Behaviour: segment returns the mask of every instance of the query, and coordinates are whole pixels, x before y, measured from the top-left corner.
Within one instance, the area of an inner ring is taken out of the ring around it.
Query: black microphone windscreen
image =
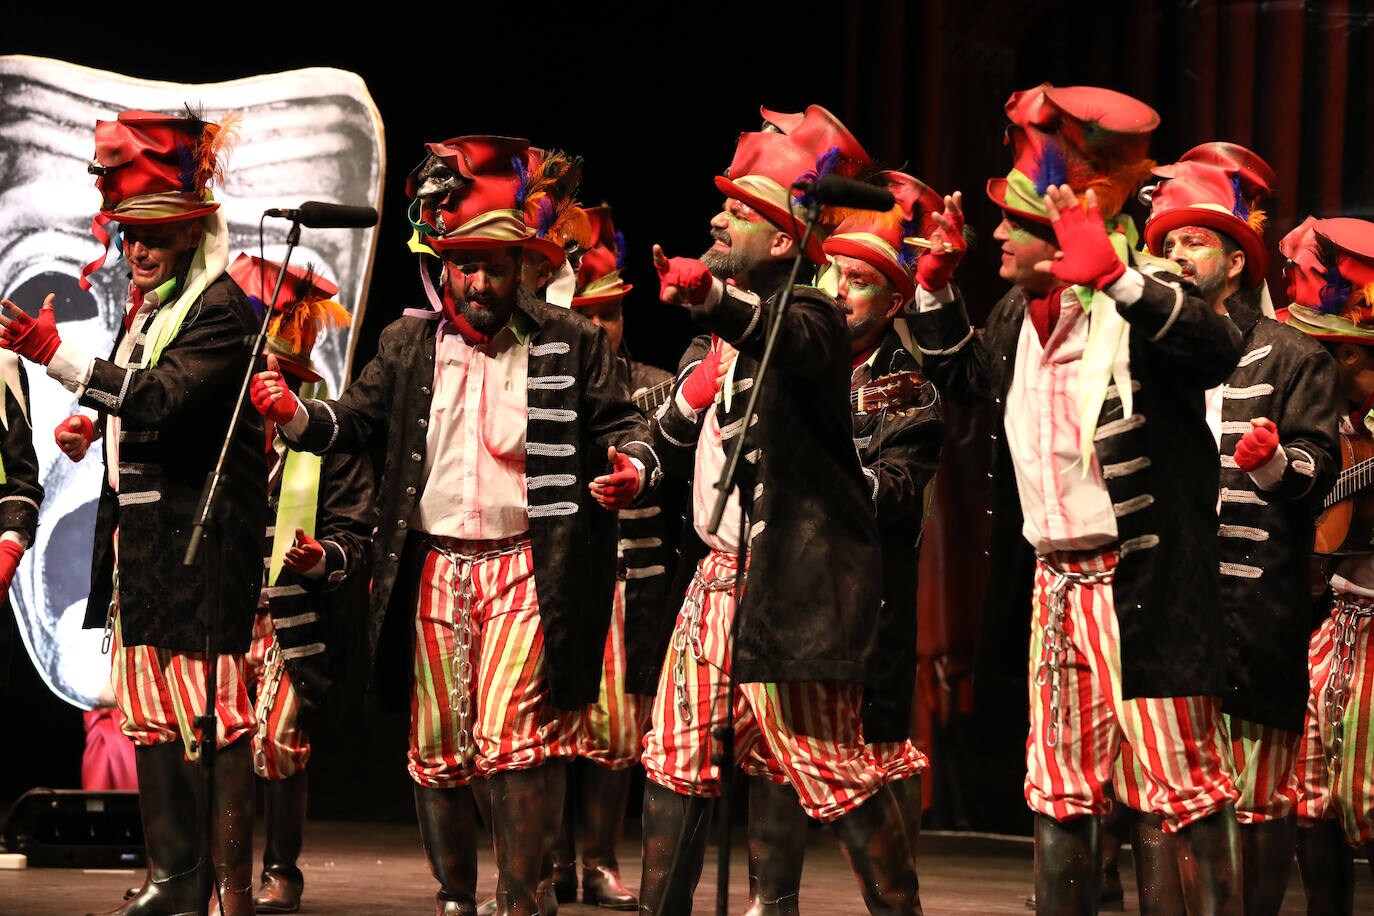
[[[314,201],[307,201],[302,204],[298,211],[301,224],[310,228],[363,228],[375,226],[378,221],[378,213],[374,207],[352,206]]]
[[[821,205],[886,212],[895,206],[895,197],[888,189],[856,180],[834,175],[828,175],[817,180],[812,187],[811,194]]]

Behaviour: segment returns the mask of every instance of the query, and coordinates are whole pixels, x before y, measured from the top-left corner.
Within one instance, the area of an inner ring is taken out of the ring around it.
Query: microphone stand
[[[217,600],[205,630],[205,686],[206,700],[204,714],[193,719],[200,729],[201,762],[205,795],[202,829],[202,850],[205,855],[216,900],[220,901],[220,883],[214,872],[214,858],[212,844],[215,804],[214,778],[217,747],[217,716],[216,711],[218,654],[215,640],[223,614],[220,603],[223,593],[221,586],[224,559],[222,545],[216,545],[215,510],[228,454],[243,411],[243,406],[265,344],[268,328],[286,273],[291,254],[299,242],[301,225],[297,214],[287,235],[287,249],[279,270],[274,288],[252,348],[247,368],[215,467],[207,478],[183,562],[186,567],[194,566],[203,542],[220,549],[208,569],[207,585]],[[203,913],[208,909],[208,899],[199,911]]]
[[[713,735],[718,739],[720,750],[713,760],[721,774],[721,795],[719,803],[717,899],[716,916],[728,916],[730,850],[731,846],[730,786],[735,777],[733,709],[736,690],[734,654],[736,650],[741,600],[743,596],[748,535],[744,525],[745,515],[744,502],[741,498],[739,539],[733,609],[728,648],[730,655],[724,723],[713,728]],[[805,227],[788,279],[770,313],[764,348],[756,369],[742,421],[740,434],[732,446],[725,468],[715,486],[718,492],[708,529],[713,534],[718,530],[731,492],[734,488],[739,463],[774,349],[820,209],[820,202],[808,194],[806,205]]]

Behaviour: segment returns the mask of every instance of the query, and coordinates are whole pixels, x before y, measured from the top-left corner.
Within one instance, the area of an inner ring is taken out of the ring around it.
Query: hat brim
[[[854,258],[868,264],[881,272],[902,295],[904,302],[910,301],[915,295],[915,284],[910,274],[899,264],[871,247],[853,239],[839,238],[830,238],[824,244],[824,249],[827,254]]]
[[[715,183],[718,189],[729,198],[733,198],[749,205],[761,214],[776,228],[792,236],[799,244],[801,240],[799,233],[804,232],[805,226],[804,221],[798,218],[788,209],[781,208],[774,203],[753,194],[724,176],[715,176]],[[805,254],[812,263],[819,265],[825,263],[825,256],[822,244],[823,240],[818,232],[813,229]]]
[[[267,350],[276,358],[279,368],[306,382],[318,382],[323,378],[310,364],[302,362],[295,357],[289,356],[273,350]]]
[[[142,217],[129,214],[121,214],[114,210],[102,209],[100,213],[109,220],[124,225],[152,225],[186,221],[199,218],[211,214],[218,210],[220,206],[219,202],[211,202],[201,207],[178,213],[154,217]]]
[[[595,294],[587,296],[574,296],[571,302],[572,307],[589,307],[607,303],[622,299],[633,289],[633,284],[628,284],[613,292],[602,294]]]
[[[1007,203],[1006,194],[1007,182],[1006,178],[992,178],[987,180],[986,189],[987,196],[1001,209],[1045,226],[1052,226],[1051,220],[1044,214],[1036,213],[1022,209]]]
[[[1305,306],[1294,304],[1285,309],[1276,310],[1276,319],[1280,313],[1284,313],[1283,323],[1293,327],[1314,339],[1335,342],[1344,342],[1367,347],[1374,347],[1374,331],[1362,333],[1353,330],[1345,331],[1340,329],[1340,323],[1349,324],[1348,320],[1318,312]]]
[[[1162,257],[1162,244],[1169,232],[1188,226],[1199,226],[1224,233],[1240,245],[1246,256],[1246,278],[1250,285],[1257,285],[1265,279],[1269,264],[1269,256],[1262,239],[1249,225],[1233,215],[1205,208],[1181,207],[1165,211],[1147,221],[1143,234],[1146,245],[1152,254]]]
[[[531,238],[515,239],[496,239],[477,237],[455,238],[446,238],[435,236],[428,236],[425,241],[431,248],[440,251],[448,250],[469,249],[524,248],[530,247]]]

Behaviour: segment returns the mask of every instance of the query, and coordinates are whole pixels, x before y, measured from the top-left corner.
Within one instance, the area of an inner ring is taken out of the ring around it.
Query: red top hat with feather
[[[328,327],[341,328],[350,326],[351,317],[346,309],[331,298],[338,293],[338,286],[306,267],[288,265],[267,331],[266,351],[274,354],[283,368],[305,381],[319,381],[321,377],[310,357],[319,334]],[[282,270],[279,263],[240,253],[227,271],[259,309],[263,309],[271,298]]]
[[[1042,224],[1050,222],[1043,202],[1048,186],[1068,184],[1081,200],[1090,188],[1095,191],[1103,218],[1114,217],[1150,174],[1154,164],[1147,156],[1150,135],[1160,122],[1157,112],[1143,102],[1113,90],[1088,86],[1055,87],[1047,83],[1012,94],[1005,106],[1010,122],[1003,141],[1013,146],[1014,166],[1005,178],[989,179],[986,190],[990,199],[1002,209]]]
[[[820,105],[812,105],[800,114],[782,114],[760,108],[766,122],[764,131],[741,133],[734,157],[725,174],[714,179],[721,192],[754,208],[779,229],[795,236],[800,243],[805,217],[804,197],[792,187],[798,181],[815,181],[830,174],[853,177],[870,165],[871,158],[849,131],[834,115]],[[806,253],[814,263],[825,263],[822,236],[840,220],[823,210]]]
[[[1164,239],[1170,231],[1186,226],[1201,226],[1225,233],[1238,243],[1246,255],[1246,278],[1252,286],[1262,282],[1268,267],[1268,255],[1262,234],[1266,216],[1260,205],[1278,179],[1269,165],[1249,149],[1230,142],[1209,142],[1190,149],[1175,163],[1154,168],[1154,174],[1163,180],[1151,192],[1151,212],[1144,229],[1144,240],[1152,253],[1162,254]]]
[[[623,236],[615,230],[608,204],[585,209],[591,227],[591,244],[581,256],[577,272],[576,292],[572,300],[572,307],[586,307],[622,298],[632,290],[632,284],[624,283],[621,274],[624,267],[625,245]]]
[[[450,170],[444,186],[434,194],[421,194],[419,169],[411,175],[407,189],[420,200],[419,224],[426,245],[434,249],[526,247],[535,234],[525,221],[525,207],[530,187],[530,145],[527,139],[495,136],[464,136],[426,145],[428,152]]]
[[[853,210],[822,244],[826,255],[852,257],[874,266],[902,293],[904,300],[909,300],[916,294],[913,274],[918,254],[916,249],[905,243],[904,239],[915,235],[928,236],[934,228],[932,214],[943,210],[943,197],[915,177],[898,171],[886,171],[879,174],[897,201],[892,210],[884,212]]]
[[[1374,223],[1354,218],[1316,219],[1310,216],[1279,242],[1280,251],[1288,260],[1284,269],[1293,303],[1288,310],[1288,323],[1319,339],[1348,341],[1374,347]]]
[[[120,113],[115,121],[97,120],[95,158],[88,167],[102,196],[101,216],[126,224],[161,223],[196,218],[214,212],[219,206],[208,190],[211,183],[221,177],[219,156],[230,135],[224,126],[193,117],[174,117],[157,113],[133,110]]]

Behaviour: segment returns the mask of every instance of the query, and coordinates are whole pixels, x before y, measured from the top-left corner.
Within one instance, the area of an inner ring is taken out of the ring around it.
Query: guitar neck
[[[669,398],[674,388],[676,379],[672,378],[645,389],[634,395],[632,399],[636,405],[647,413],[652,413]]]
[[[1324,501],[1323,507],[1327,508],[1353,495],[1371,484],[1374,480],[1374,457],[1359,462],[1342,471],[1339,475],[1335,485]]]

